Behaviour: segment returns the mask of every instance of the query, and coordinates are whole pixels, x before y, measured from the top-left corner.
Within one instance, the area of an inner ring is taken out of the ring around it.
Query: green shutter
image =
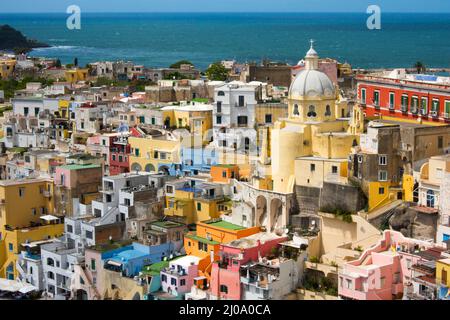
[[[446,101],[445,104],[445,112],[447,115],[448,118],[450,115],[450,101]]]

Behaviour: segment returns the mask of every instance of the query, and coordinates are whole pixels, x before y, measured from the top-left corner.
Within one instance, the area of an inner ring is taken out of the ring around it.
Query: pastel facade
[[[187,255],[193,255],[200,258],[199,267],[200,275],[205,276],[209,281],[213,262],[219,260],[219,252],[220,244],[226,243],[261,232],[259,227],[246,228],[218,219],[213,219],[205,221],[198,222],[196,231],[187,233],[184,240],[185,250]]]
[[[339,98],[338,92],[330,79],[323,73],[318,70],[318,56],[316,51],[311,47],[305,58],[306,62],[305,70],[299,73],[291,85],[288,100],[288,118],[276,122],[271,132],[271,150],[273,190],[279,192],[292,192],[296,183],[296,162],[303,157],[315,157],[319,159],[346,159],[351,148],[358,140],[357,135],[353,134],[349,128],[348,110],[346,101]]]
[[[364,300],[390,300],[402,298],[404,293],[404,287],[412,278],[412,266],[417,264],[421,259],[420,252],[434,247],[433,243],[404,237],[401,233],[394,231],[386,230],[383,235],[383,239],[378,242],[378,244],[368,249],[357,259],[353,261],[345,263],[342,269],[339,273],[339,296],[345,299]]]
[[[241,274],[241,267],[251,261],[255,262],[271,253],[272,250],[281,242],[287,240],[287,237],[281,237],[268,233],[261,232],[253,235],[235,240],[225,244],[221,244],[219,248],[220,256],[220,260],[213,263],[211,272],[210,295],[210,299],[217,299],[240,300],[242,297]]]
[[[449,287],[450,289],[450,258],[445,258],[447,259],[443,259],[436,262],[436,281],[438,294],[437,295],[439,300],[450,300]]]
[[[190,255],[189,255],[170,261],[170,262],[168,267],[163,269],[160,274],[162,291],[168,293],[173,296],[180,299],[184,297],[184,295],[190,291],[193,284],[194,284],[194,278],[198,277],[199,268],[198,270],[200,258]]]

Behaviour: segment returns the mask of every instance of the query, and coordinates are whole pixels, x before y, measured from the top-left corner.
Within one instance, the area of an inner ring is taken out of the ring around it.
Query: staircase
[[[117,207],[112,207],[105,213],[107,214],[102,215],[99,221],[99,224],[107,224],[116,222],[116,215],[118,214],[119,210]]]
[[[395,213],[397,208],[404,203],[403,202],[402,200],[396,200],[381,207],[367,214],[365,214],[365,219],[378,228],[379,228]]]

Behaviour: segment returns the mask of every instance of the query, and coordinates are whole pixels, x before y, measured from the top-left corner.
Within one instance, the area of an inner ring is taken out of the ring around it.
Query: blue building
[[[211,168],[211,165],[214,165],[218,163],[218,153],[215,149],[211,147],[201,148],[190,148],[186,147],[181,149],[182,170],[183,174],[188,176],[195,175],[201,172],[209,172]]]
[[[149,246],[134,242],[130,245],[102,253],[102,258],[104,261],[104,268],[112,271],[121,272],[123,276],[132,277],[138,275],[144,266],[162,261],[166,257],[168,257],[176,252],[173,244],[169,242],[161,245]]]

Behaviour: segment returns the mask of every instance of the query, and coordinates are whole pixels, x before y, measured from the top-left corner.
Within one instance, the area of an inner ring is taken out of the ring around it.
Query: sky
[[[368,6],[372,4],[379,5],[382,11],[387,12],[450,12],[450,0],[330,0],[124,0],[23,0],[17,1],[1,0],[0,13],[20,13],[57,12],[64,13],[69,5],[78,5],[83,12],[361,12],[365,12]]]

